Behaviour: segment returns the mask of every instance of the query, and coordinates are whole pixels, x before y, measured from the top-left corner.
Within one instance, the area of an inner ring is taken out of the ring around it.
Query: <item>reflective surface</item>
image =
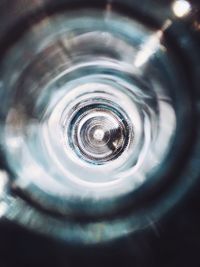
[[[90,199],[112,198],[132,191],[145,182],[148,173],[154,168],[161,163],[167,152],[175,130],[176,120],[173,100],[170,95],[170,89],[160,78],[161,74],[156,65],[155,53],[164,53],[159,43],[163,32],[154,33],[136,22],[112,13],[108,19],[101,12],[86,10],[82,16],[77,13],[67,14],[53,18],[48,22],[37,25],[36,34],[28,33],[5,59],[4,76],[5,85],[9,86],[8,93],[8,104],[5,108],[6,116],[6,123],[2,138],[8,163],[16,176],[16,183],[22,188],[29,183],[35,185],[42,194],[48,193],[66,200],[71,197]],[[31,53],[32,57],[27,62],[26,53]],[[10,70],[14,74],[13,79],[9,80]],[[15,69],[15,64],[20,65],[22,70]],[[51,25],[53,31],[49,32],[47,25]],[[37,192],[35,201],[40,201]],[[37,44],[32,45],[37,37]]]
[[[177,1],[165,9],[166,18],[154,14],[151,23],[145,22],[143,11],[137,9],[137,2],[131,3],[132,12],[124,12],[124,8],[114,8],[110,2],[104,8],[84,8],[80,6],[75,11],[66,6],[40,18],[23,30],[16,31],[17,38],[6,50],[1,62],[1,85],[3,89],[1,95],[3,102],[1,108],[1,140],[2,154],[6,164],[6,173],[10,189],[14,190],[14,197],[7,196],[2,211],[9,220],[14,221],[34,230],[59,238],[82,243],[99,243],[112,240],[117,237],[122,237],[148,226],[149,220],[158,221],[189,187],[190,182],[185,182],[182,167],[188,168],[188,158],[193,148],[192,142],[196,142],[196,109],[195,86],[190,84],[182,54],[190,55],[192,40],[182,32],[180,41],[176,29],[178,24],[177,19],[192,15],[192,7],[184,5],[186,1]],[[20,216],[25,210],[27,217]],[[12,201],[12,206],[6,203]]]

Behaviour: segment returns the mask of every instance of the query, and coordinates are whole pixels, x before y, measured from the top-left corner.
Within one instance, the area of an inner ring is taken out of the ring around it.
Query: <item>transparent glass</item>
[[[66,3],[62,10],[62,1],[56,1],[55,6],[61,6],[53,11],[53,1],[44,2],[42,6],[44,13],[40,9],[40,3],[30,2],[30,10],[35,7],[36,11],[32,13],[26,9],[18,11],[20,23],[12,26],[17,31],[8,31],[5,48],[0,42],[0,51],[3,51],[0,66],[1,88],[0,97],[2,101],[0,109],[1,121],[0,141],[2,157],[5,163],[4,169],[7,179],[7,189],[3,191],[5,200],[2,211],[6,218],[36,231],[66,240],[85,243],[97,243],[123,236],[145,227],[152,221],[159,219],[177,200],[187,189],[189,182],[186,177],[187,159],[190,152],[190,142],[197,142],[194,135],[195,101],[193,85],[188,82],[188,73],[185,69],[184,53],[191,56],[190,41],[178,25],[184,17],[192,13],[192,6],[185,6],[180,12],[180,1],[175,1],[174,5],[155,4],[159,9],[145,7],[137,1],[123,1],[124,9],[114,4],[110,2],[105,6],[86,7],[85,3],[74,9]],[[10,24],[14,17],[10,16]]]
[[[107,18],[103,13],[93,10],[92,12],[72,13],[54,17],[33,27],[11,51],[5,60],[4,75],[4,84],[8,89],[5,110],[7,118],[2,138],[5,152],[10,167],[16,176],[16,184],[23,188],[33,184],[43,194],[47,194],[63,199],[74,198],[79,202],[83,197],[91,200],[101,198],[111,198],[126,194],[140,186],[148,179],[147,175],[161,163],[169,148],[176,126],[176,121],[173,101],[169,91],[159,78],[159,70],[155,70],[154,55],[159,49],[162,54],[162,48],[160,44],[161,32],[154,33],[149,29],[125,17],[112,13]],[[38,194],[31,191],[32,197],[39,201]]]

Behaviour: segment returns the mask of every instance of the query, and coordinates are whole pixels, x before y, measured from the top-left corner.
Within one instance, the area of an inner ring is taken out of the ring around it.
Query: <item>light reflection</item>
[[[141,48],[137,54],[135,59],[134,62],[134,66],[137,68],[141,67],[146,63],[147,63],[152,56],[161,48],[161,41],[163,36],[163,32],[171,25],[171,20],[166,20],[166,21],[160,30],[159,30],[153,34],[148,38],[147,39],[141,47]]]
[[[4,195],[6,185],[8,182],[8,176],[6,172],[1,170],[0,173],[0,199],[3,193]]]
[[[2,217],[6,212],[7,208],[7,204],[3,202],[0,202],[0,217]]]
[[[1,218],[4,214],[5,215],[7,209],[7,205],[4,201],[4,199],[6,192],[6,186],[8,182],[8,177],[7,173],[1,170],[0,173],[0,216]]]
[[[160,46],[160,39],[161,39],[163,34],[161,30],[160,30],[148,38],[147,40],[143,45],[141,49],[138,53],[135,59],[134,66],[138,68],[139,67],[143,66],[147,61],[148,63],[149,58],[157,51]]]
[[[178,0],[174,2],[172,6],[172,9],[175,15],[176,16],[180,18],[185,16],[189,14],[191,10],[191,5],[188,1],[182,0]]]

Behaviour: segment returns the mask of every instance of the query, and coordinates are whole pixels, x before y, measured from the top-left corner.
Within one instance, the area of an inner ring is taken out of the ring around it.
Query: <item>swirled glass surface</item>
[[[192,14],[192,6],[186,1],[174,1],[169,8],[159,9],[166,12],[162,15],[154,9],[146,10],[143,6],[138,9],[138,3],[131,4],[126,0],[127,8],[124,10],[109,2],[104,7],[92,5],[81,5],[75,9],[62,5],[66,8],[50,9],[52,1],[47,2],[43,11],[38,3],[38,12],[29,14],[27,10],[20,10],[18,29],[12,34],[6,35],[5,45],[0,46],[0,51],[4,51],[0,67],[2,104],[0,108],[1,122],[0,138],[2,154],[5,162],[10,188],[14,193],[7,198],[13,205],[8,205],[5,217],[37,231],[72,241],[91,243],[99,243],[123,236],[145,227],[149,222],[149,218],[158,219],[175,201],[175,197],[169,197],[165,192],[182,174],[179,167],[188,165],[185,159],[190,151],[186,143],[193,138],[195,99],[192,85],[189,84],[183,62],[193,62],[182,57],[184,49],[189,49],[189,40],[185,37],[178,41],[176,25]],[[157,20],[149,20],[154,12]],[[21,216],[25,209],[27,216]],[[129,4],[133,9],[127,11]]]

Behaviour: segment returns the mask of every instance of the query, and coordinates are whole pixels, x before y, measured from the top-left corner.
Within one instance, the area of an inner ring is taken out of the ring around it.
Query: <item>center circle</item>
[[[128,118],[123,113],[115,103],[107,103],[105,99],[93,100],[95,99],[91,99],[87,102],[80,103],[80,108],[76,108],[74,113],[72,114],[70,122],[68,125],[68,139],[71,148],[81,160],[97,165],[100,165],[108,163],[116,159],[125,151],[128,144],[129,144],[132,133],[132,128],[129,124]]]

